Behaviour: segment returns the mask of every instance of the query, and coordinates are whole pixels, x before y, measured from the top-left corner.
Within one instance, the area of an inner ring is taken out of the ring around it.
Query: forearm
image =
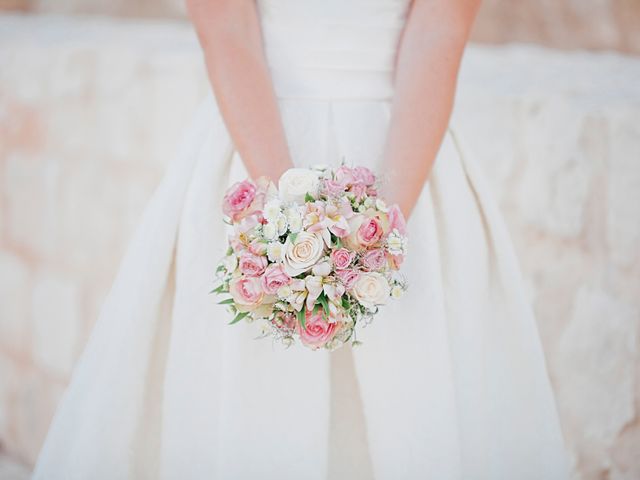
[[[389,200],[399,205],[404,215],[408,218],[429,175],[448,125],[453,105],[459,66],[475,11],[474,1],[454,0],[443,0],[451,3],[443,7],[443,2],[416,0],[404,32],[398,55],[395,82],[395,94],[392,106],[392,114],[384,156],[384,170],[387,175],[386,193]],[[460,3],[457,9],[450,5]]]
[[[264,175],[276,181],[281,173],[292,166],[291,160],[276,98],[264,53],[255,2],[246,0],[213,1],[203,0],[190,0],[188,4],[190,13],[196,27],[204,53],[208,74],[219,108],[232,140],[250,175],[254,179]]]

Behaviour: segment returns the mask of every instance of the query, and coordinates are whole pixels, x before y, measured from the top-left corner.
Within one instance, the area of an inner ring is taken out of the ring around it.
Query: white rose
[[[390,287],[388,282],[382,274],[375,272],[367,272],[361,274],[353,289],[353,294],[358,301],[366,307],[370,308],[377,305],[382,305],[386,303],[390,293]]]
[[[285,252],[283,262],[286,273],[293,277],[298,275],[311,269],[322,256],[324,244],[320,236],[306,232],[300,232],[296,237],[295,241],[291,242],[291,236],[288,237],[285,246]]]
[[[311,196],[316,196],[319,184],[319,177],[318,172],[303,168],[292,168],[283,173],[279,181],[279,188],[280,198],[284,201],[288,201],[300,203],[304,203],[305,196],[308,192]]]

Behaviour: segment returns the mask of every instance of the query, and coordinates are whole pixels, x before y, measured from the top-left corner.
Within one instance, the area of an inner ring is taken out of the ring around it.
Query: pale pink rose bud
[[[322,309],[318,309],[318,311],[308,310],[305,313],[305,328],[303,329],[299,323],[297,327],[301,342],[305,345],[313,349],[317,349],[322,347],[332,340],[342,324],[339,319],[333,318],[326,320],[323,317],[323,313]]]
[[[376,180],[375,174],[369,169],[365,167],[359,166],[353,169],[353,175],[356,182],[364,184],[366,186],[370,186],[374,184]]]
[[[239,311],[249,311],[254,309],[260,304],[264,297],[264,293],[261,287],[260,280],[256,277],[243,276],[232,279],[229,285],[229,291],[236,304]]]
[[[291,278],[284,270],[281,264],[271,264],[266,269],[264,274],[261,279],[262,287],[265,293],[272,295],[276,294],[281,287],[291,284]]]
[[[348,167],[343,165],[336,170],[335,175],[335,181],[344,186],[354,183],[355,180],[352,169]]]
[[[385,266],[387,262],[386,255],[384,250],[379,248],[368,251],[363,255],[362,259],[362,263],[365,268],[370,271],[382,270]]]
[[[336,272],[337,277],[338,277],[346,289],[348,290],[352,289],[355,284],[358,280],[361,274],[356,270],[352,269],[346,269],[344,270],[340,270]]]
[[[324,190],[329,196],[338,196],[345,192],[345,185],[337,181],[333,180],[325,180],[323,184]]]
[[[251,182],[247,180],[235,184],[228,189],[223,199],[223,212],[235,221],[241,218],[252,203],[256,195],[256,186]]]
[[[382,227],[377,219],[373,217],[369,218],[366,218],[359,227],[356,233],[356,237],[359,244],[369,247],[377,243],[383,235],[383,231]]]
[[[254,277],[262,275],[264,272],[268,262],[266,258],[267,257],[255,255],[248,252],[246,252],[241,255],[239,262],[239,268],[241,272],[245,275]]]
[[[345,248],[341,248],[331,252],[330,257],[335,269],[338,270],[343,270],[347,268],[352,262],[355,256],[355,253]]]

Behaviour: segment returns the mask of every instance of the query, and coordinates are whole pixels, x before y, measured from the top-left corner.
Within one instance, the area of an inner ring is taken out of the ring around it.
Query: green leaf
[[[222,293],[227,291],[225,288],[225,284],[222,284],[215,288],[211,291],[208,293]]]
[[[229,322],[229,325],[233,325],[233,324],[237,323],[249,315],[249,312],[239,312],[231,322]]]
[[[233,298],[230,298],[223,300],[217,303],[223,305],[233,304],[234,302]]]
[[[305,199],[304,197],[305,202],[314,202],[315,200],[315,198],[307,192],[305,195]]]
[[[351,306],[349,301],[346,295],[343,295],[341,298],[342,307],[346,310],[349,310]]]
[[[342,246],[342,241],[340,237],[336,237],[335,244],[336,248],[341,249],[343,245]]]
[[[323,308],[323,315],[325,319],[326,320],[329,315],[329,307],[328,300],[326,296],[327,295],[322,294],[318,298]]]
[[[297,314],[297,318],[303,330],[304,329],[306,328],[306,308],[303,304],[303,306],[299,312]]]
[[[289,238],[291,242],[291,243],[295,243],[296,239],[297,239],[298,233],[291,233],[289,234]]]

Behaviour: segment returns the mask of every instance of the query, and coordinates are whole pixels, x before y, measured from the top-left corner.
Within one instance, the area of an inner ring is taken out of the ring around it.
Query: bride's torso
[[[411,0],[256,0],[260,15],[265,51],[277,95],[281,98],[378,99],[392,97],[392,77],[398,45]]]

